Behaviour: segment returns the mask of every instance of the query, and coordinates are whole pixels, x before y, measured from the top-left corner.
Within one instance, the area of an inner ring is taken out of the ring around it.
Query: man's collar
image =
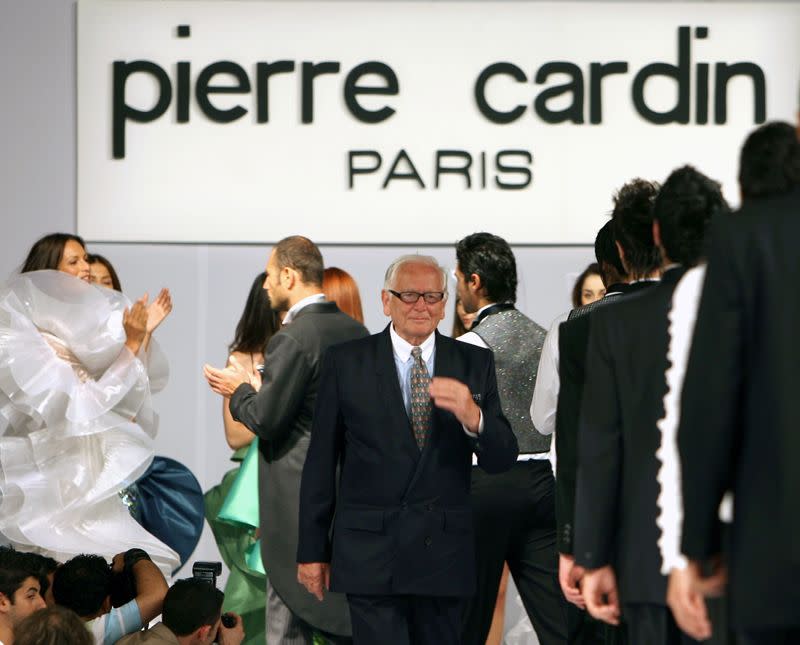
[[[662,274],[661,281],[666,284],[674,284],[683,276],[686,271],[685,267],[677,263],[673,263],[666,267],[665,268]]]
[[[622,282],[618,282],[612,284],[608,286],[604,297],[609,295],[620,294],[624,293],[627,283]]]
[[[282,324],[286,325],[290,323],[298,313],[301,310],[305,307],[311,304],[325,301],[325,295],[322,293],[316,293],[301,300],[296,303],[287,311]]]
[[[397,334],[392,323],[390,323],[389,328],[394,353],[397,359],[402,363],[406,363],[410,357],[413,346]],[[429,361],[435,346],[435,338],[436,334],[434,330],[423,342],[420,346],[422,353],[422,357],[425,362]]]
[[[474,330],[484,319],[496,313],[513,309],[515,308],[515,304],[512,302],[502,302],[498,303],[491,303],[478,310],[473,320],[470,330]]]

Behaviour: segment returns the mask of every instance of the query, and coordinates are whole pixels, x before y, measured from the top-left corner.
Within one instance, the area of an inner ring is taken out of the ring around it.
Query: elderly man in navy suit
[[[392,321],[380,334],[336,346],[327,351],[322,368],[310,444],[301,484],[298,580],[321,600],[327,590],[346,593],[351,613],[355,645],[376,643],[445,645],[459,643],[464,599],[475,592],[475,562],[472,516],[469,499],[472,454],[486,472],[502,472],[514,465],[518,452],[516,439],[500,408],[492,352],[441,336],[435,329],[444,316],[447,282],[445,272],[432,257],[415,255],[399,257],[387,270],[382,297],[384,312]]]

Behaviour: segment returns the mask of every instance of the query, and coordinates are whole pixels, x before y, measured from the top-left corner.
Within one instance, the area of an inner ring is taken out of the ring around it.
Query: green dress
[[[260,557],[260,545],[256,536],[258,525],[258,441],[256,438],[251,444],[236,451],[231,458],[240,465],[227,472],[220,483],[205,494],[205,513],[222,557],[230,571],[225,588],[224,611],[233,611],[241,615],[246,636],[244,643],[262,645],[265,641],[265,589],[266,579]]]

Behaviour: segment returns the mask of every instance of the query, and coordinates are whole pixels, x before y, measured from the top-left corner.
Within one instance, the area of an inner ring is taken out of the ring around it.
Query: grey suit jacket
[[[179,645],[179,641],[172,631],[167,628],[163,623],[160,622],[152,628],[130,634],[117,641],[117,645]]]
[[[294,614],[313,626],[334,634],[350,635],[351,629],[346,599],[341,594],[328,594],[321,603],[297,582],[296,563],[300,480],[308,449],[318,385],[321,358],[329,346],[369,335],[366,328],[339,310],[334,302],[309,304],[299,312],[292,322],[272,337],[266,349],[262,388],[257,392],[248,384],[241,385],[231,397],[230,408],[233,418],[243,423],[260,438],[259,493],[262,557],[269,581]]]

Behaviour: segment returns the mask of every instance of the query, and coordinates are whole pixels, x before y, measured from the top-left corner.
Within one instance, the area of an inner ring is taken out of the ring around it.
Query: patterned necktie
[[[432,406],[429,391],[430,377],[421,355],[422,351],[420,347],[413,347],[411,352],[414,362],[410,372],[411,386],[411,417],[412,427],[419,450],[423,449],[427,436],[430,424]]]

